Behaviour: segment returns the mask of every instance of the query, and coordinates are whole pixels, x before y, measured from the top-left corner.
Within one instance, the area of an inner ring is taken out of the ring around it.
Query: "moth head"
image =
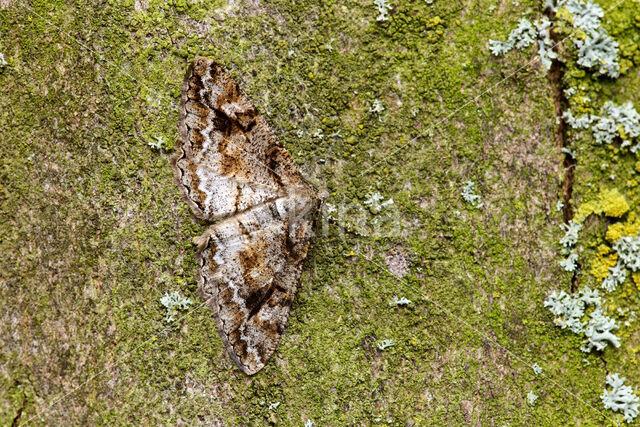
[[[205,57],[199,56],[194,59],[193,66],[193,72],[198,75],[205,75],[207,68],[214,62],[210,59]]]

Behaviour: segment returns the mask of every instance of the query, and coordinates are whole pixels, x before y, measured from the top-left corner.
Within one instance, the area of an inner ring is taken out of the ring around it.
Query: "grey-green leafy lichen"
[[[3,424],[209,423],[302,425],[308,419],[320,424],[521,424],[602,423],[604,415],[597,409],[605,368],[598,357],[579,353],[580,337],[565,337],[541,304],[549,290],[569,278],[558,266],[553,245],[561,236],[562,217],[553,209],[562,175],[553,139],[554,111],[544,70],[519,51],[506,60],[493,58],[486,48],[489,39],[505,36],[526,9],[540,9],[539,2],[393,2],[386,21],[378,22],[373,2],[222,2],[140,0],[0,2],[0,49],[9,64],[0,73],[1,182],[0,299],[2,306],[0,369],[0,416]],[[285,335],[273,361],[255,378],[242,375],[224,353],[211,312],[197,303],[195,250],[190,241],[204,229],[191,218],[172,182],[168,158],[176,130],[180,89],[186,65],[197,54],[210,56],[228,69],[265,116],[309,180],[328,195],[326,203],[345,213],[319,225]],[[603,25],[620,42],[621,71],[634,69],[632,1]],[[159,298],[175,289],[194,302],[177,327],[167,327]],[[571,74],[566,86],[586,87],[576,97],[593,90],[622,91],[623,84],[583,83],[587,77]],[[461,201],[460,190],[468,180],[474,182],[484,204],[478,210]],[[374,210],[364,203],[376,192],[394,203]],[[401,295],[413,303],[400,309],[387,304]],[[375,343],[391,338],[395,345],[380,352]],[[533,407],[526,403],[527,390],[539,396]],[[374,99],[385,107],[381,113],[369,112]],[[540,376],[530,370],[534,359],[544,370]],[[148,145],[158,138],[168,142],[157,149]]]

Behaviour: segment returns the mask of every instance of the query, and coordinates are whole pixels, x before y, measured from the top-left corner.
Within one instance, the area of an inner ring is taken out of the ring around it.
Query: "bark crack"
[[[11,427],[15,427],[19,425],[23,412],[26,406],[26,398],[23,398],[21,406],[19,407],[15,416],[12,421],[11,426]]]
[[[569,152],[563,151],[563,148],[569,148],[570,142],[567,132],[567,125],[563,119],[563,113],[569,109],[568,99],[565,95],[563,82],[565,73],[565,65],[560,59],[560,46],[561,40],[553,25],[550,29],[550,35],[554,43],[553,50],[559,56],[553,60],[548,74],[548,78],[551,89],[555,112],[556,122],[554,133],[555,140],[558,150],[562,152],[563,157],[562,161],[563,173],[563,177],[561,185],[563,207],[562,211],[563,215],[563,220],[566,224],[573,219],[573,213],[572,198],[576,160]],[[581,269],[579,263],[573,275],[571,281],[571,292],[577,291],[578,285],[578,276],[577,272]],[[550,8],[546,8],[545,13],[551,22],[555,22],[555,13]]]

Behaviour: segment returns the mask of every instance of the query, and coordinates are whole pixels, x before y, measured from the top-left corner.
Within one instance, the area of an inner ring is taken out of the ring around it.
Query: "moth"
[[[230,357],[245,374],[252,375],[262,369],[273,354],[285,328],[313,231],[313,219],[320,202],[315,190],[304,178],[286,150],[264,119],[228,73],[212,60],[204,57],[197,57],[188,68],[182,89],[178,138],[175,155],[171,159],[177,184],[196,217],[210,224],[205,233],[194,240],[198,247],[197,258],[199,265],[198,291],[216,316],[219,333]]]

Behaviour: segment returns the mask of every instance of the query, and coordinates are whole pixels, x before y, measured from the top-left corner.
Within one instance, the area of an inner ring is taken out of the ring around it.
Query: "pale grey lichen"
[[[620,137],[622,141],[621,147],[631,145],[631,140],[640,136],[640,115],[635,109],[632,103],[628,102],[621,105],[617,105],[610,101],[602,107],[600,116],[592,116],[595,123],[592,127],[592,132],[596,142],[609,144],[613,142],[615,138]]]
[[[568,294],[564,291],[556,292],[555,290],[544,302],[544,306],[548,308],[554,316],[554,323],[563,329],[567,328],[577,334],[582,333],[585,325],[581,320],[585,313],[585,309],[587,305],[580,294],[574,296]]]
[[[4,55],[1,52],[0,55],[0,68],[3,68],[7,66],[8,64],[8,63],[5,59]]]
[[[151,148],[158,149],[162,149],[165,142],[162,137],[155,137],[153,138],[157,141],[153,142],[153,141],[148,142],[148,144]]]
[[[624,267],[623,262],[618,261],[615,266],[609,269],[609,274],[603,281],[601,286],[608,292],[614,291],[619,285],[623,283],[626,278],[626,271]]]
[[[324,205],[325,209],[325,213],[328,218],[337,219],[335,214],[338,210],[338,209],[335,205],[328,203],[327,203]]]
[[[578,239],[578,233],[582,228],[582,224],[577,223],[573,221],[569,221],[569,222],[560,226],[566,234],[561,238],[559,242],[564,248],[569,249],[577,243]]]
[[[388,20],[388,13],[392,8],[391,4],[389,4],[387,0],[374,0],[374,5],[376,6],[379,13],[378,17],[375,19],[379,22],[384,22]]]
[[[474,194],[475,188],[475,183],[471,181],[467,181],[464,186],[461,193],[463,199],[475,207],[482,207],[481,199],[481,195]]]
[[[383,112],[385,109],[381,102],[377,99],[375,99],[372,104],[370,108],[369,107],[369,112],[376,113],[374,114],[379,114]]]
[[[545,9],[549,8],[551,11],[556,12],[558,7],[558,5],[555,0],[545,0],[545,2],[543,8],[544,9]],[[565,0],[559,0],[562,2]]]
[[[606,376],[606,385],[611,387],[611,391],[605,388],[601,396],[605,409],[610,409],[615,412],[619,411],[622,412],[624,419],[627,423],[631,423],[639,414],[640,400],[631,387],[623,384],[627,381],[625,377],[620,377],[618,373],[614,373]]]
[[[640,136],[640,114],[635,109],[632,103],[628,102],[621,105],[617,105],[610,101],[603,106],[602,112],[615,121],[618,127],[622,127],[623,131],[620,136],[624,141],[625,137],[634,138]]]
[[[509,36],[508,41],[514,48],[521,50],[530,46],[534,42],[537,37],[537,33],[532,23],[525,18],[521,18],[518,23],[518,26],[511,32]]]
[[[171,294],[165,293],[165,295],[160,299],[160,303],[168,310],[165,316],[165,320],[167,323],[171,323],[175,321],[175,317],[178,313],[178,310],[186,310],[192,302],[189,298],[182,297],[176,290]]]
[[[576,157],[576,155],[574,151],[569,147],[564,147],[560,150],[564,153],[568,155],[572,158],[575,159]]]
[[[563,291],[559,293],[554,291],[544,302],[544,306],[548,308],[554,316],[554,323],[563,329],[568,328],[574,333],[584,335],[586,339],[583,343],[581,350],[588,353],[594,349],[601,351],[610,343],[616,347],[620,346],[619,338],[611,332],[618,328],[614,319],[604,315],[602,308],[602,301],[597,290],[593,290],[585,286],[581,291],[573,295],[568,294]],[[589,317],[588,321],[583,320],[589,307],[593,307]]]
[[[279,402],[274,402],[269,404],[268,409],[270,410],[274,410],[278,408],[281,404],[281,402],[277,401]]]
[[[535,374],[536,375],[542,374],[543,370],[537,363],[534,363],[534,365],[532,367]]]
[[[578,58],[577,63],[586,68],[597,68],[597,73],[603,75],[608,75],[609,77],[616,78],[620,76],[620,67],[618,61],[618,56],[619,48],[618,44],[614,39],[610,37],[604,29],[601,28],[596,31],[592,31],[586,34],[585,39],[573,39],[574,43],[578,50]]]
[[[560,240],[560,243],[563,247],[564,254],[568,253],[567,257],[560,262],[560,266],[566,271],[573,272],[578,269],[578,255],[576,251],[572,249],[578,241],[578,234],[582,228],[582,224],[579,224],[573,221],[569,221],[567,224],[563,224],[559,227],[564,230],[565,233]]]
[[[618,61],[619,45],[606,31],[601,25],[601,19],[604,15],[602,8],[591,0],[587,2],[574,0],[556,2],[547,0],[544,7],[556,12],[559,6],[563,6],[571,15],[570,21],[574,27],[581,30],[581,35],[572,38],[577,50],[577,63],[584,68],[596,68],[596,73],[616,78],[620,75],[620,66]],[[557,53],[553,50],[554,44],[550,34],[552,23],[545,17],[533,24],[522,16],[517,26],[509,35],[507,41],[489,40],[489,48],[492,54],[496,56],[503,55],[513,49],[523,49],[538,41],[538,52],[542,65],[549,71],[553,60],[557,57]]]
[[[604,116],[602,117],[596,117],[596,123],[592,127],[592,133],[597,143],[603,144],[605,143],[610,144],[615,138],[618,134],[618,128],[615,122],[612,118]]]
[[[396,344],[390,339],[385,339],[377,344],[377,348],[380,350],[384,350],[387,348],[394,346]]]
[[[589,114],[582,115],[577,117],[573,115],[570,110],[566,110],[563,114],[562,117],[566,123],[574,129],[588,129],[592,122],[597,119],[597,116],[587,115]]]
[[[596,68],[596,72],[601,75],[608,75],[609,77],[616,78],[620,76],[620,67],[618,61],[619,47],[617,42],[612,38],[601,25],[601,19],[605,13],[599,5],[590,0],[587,2],[575,0],[569,0],[567,3],[561,2],[561,4],[572,16],[572,26],[583,31],[582,36],[572,38],[575,45],[578,50],[577,54],[578,58],[577,63],[581,66],[587,68]]]
[[[570,87],[566,89],[564,89],[564,93],[567,98],[569,98],[576,94],[577,93],[577,89],[574,87]]]
[[[536,363],[534,363],[532,367],[533,369],[533,373],[537,375],[540,375],[542,372],[542,366],[541,368],[536,361]]]
[[[495,40],[489,40],[489,49],[491,53],[495,56],[500,56],[505,54],[512,50],[513,46],[508,42],[499,41]]]
[[[553,59],[558,58],[557,53],[553,50],[554,44],[550,34],[551,22],[545,17],[539,21],[535,21],[535,25],[537,30],[538,40],[538,53],[542,64],[546,70],[550,70]]]
[[[636,272],[640,270],[640,236],[623,236],[616,241],[613,245],[613,249],[618,255],[618,261],[615,266],[609,269],[609,275],[603,281],[601,285],[606,291],[611,292],[624,282],[627,276],[626,269]]]
[[[558,200],[556,204],[556,211],[558,212],[562,210],[564,208],[564,204],[562,200]]]
[[[601,298],[597,289],[592,289],[586,286],[578,293],[578,297],[587,305],[601,306],[602,302]]]
[[[366,195],[366,199],[363,203],[368,206],[378,207],[380,206],[380,202],[383,200],[383,196],[378,192],[370,192]]]
[[[401,306],[410,304],[412,301],[404,297],[403,297],[399,299],[397,298],[390,302],[389,303],[390,306]]]
[[[493,40],[489,39],[489,50],[496,56],[506,53],[514,48],[521,50],[533,44],[537,37],[537,33],[530,21],[523,17],[519,20],[518,25],[515,29],[511,31],[507,41],[505,42]]]
[[[513,49],[523,50],[531,45],[536,41],[538,45],[538,52],[541,62],[546,69],[550,69],[551,65],[553,59],[557,58],[557,53],[553,50],[554,44],[550,34],[550,30],[552,23],[545,17],[538,21],[532,23],[523,17],[520,20],[517,27],[511,31],[506,42],[489,39],[489,49],[494,56],[498,56],[503,55]]]
[[[529,405],[531,405],[533,406],[539,396],[533,393],[533,391],[529,391],[526,397],[528,401]]]
[[[616,347],[620,346],[619,338],[614,335],[611,331],[618,329],[614,319],[604,315],[600,307],[596,307],[590,315],[590,319],[584,329],[584,334],[587,339],[581,348],[582,352],[590,352],[594,348],[599,351],[603,350],[610,343]]]
[[[635,272],[640,271],[640,236],[623,236],[614,243],[613,248],[619,255],[619,260],[628,268]]]
[[[322,139],[324,138],[324,135],[322,129],[318,128],[312,135],[313,138]]]
[[[378,192],[368,192],[365,200],[363,203],[368,206],[370,211],[375,214],[380,212],[384,208],[394,204],[394,202],[391,198],[383,202],[384,197]]]
[[[564,270],[568,272],[572,272],[576,271],[577,268],[578,254],[574,252],[571,252],[564,260],[560,261],[560,265],[562,266]]]
[[[600,6],[590,0],[586,2],[574,0],[569,0],[564,7],[572,14],[574,27],[579,28],[585,31],[590,31],[597,30],[601,25],[601,19],[604,15],[604,12]]]

